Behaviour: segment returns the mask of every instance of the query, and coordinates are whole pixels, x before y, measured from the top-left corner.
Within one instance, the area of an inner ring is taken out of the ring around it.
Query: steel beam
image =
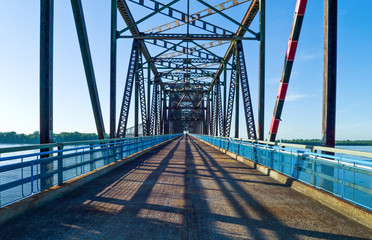
[[[246,119],[247,133],[249,139],[257,139],[256,132],[252,103],[249,86],[248,77],[243,48],[242,42],[241,41],[237,41],[237,64],[239,68],[239,76],[241,83],[242,94],[244,107],[245,119]]]
[[[134,98],[135,102],[134,107],[134,137],[138,137],[139,135],[139,85],[140,87],[139,80],[139,58],[140,52],[139,54],[138,52],[135,67],[136,65],[135,78],[135,89],[134,87],[135,94]],[[138,51],[139,53],[139,50]]]
[[[293,22],[285,56],[285,60],[281,78],[277,96],[275,107],[270,127],[269,135],[268,140],[271,142],[275,141],[279,125],[287,91],[291,73],[300,34],[307,3],[307,0],[297,0]]]
[[[223,120],[224,118],[223,123],[224,132],[223,135],[225,138],[226,134],[226,127],[227,109],[227,76],[226,63],[223,65],[225,65],[223,86]]]
[[[227,41],[240,40],[257,40],[257,37],[236,37],[235,35],[231,34],[227,35],[205,34],[141,34],[140,36],[124,35],[118,36],[118,38],[125,39],[138,39],[142,40],[146,39],[165,40],[183,40],[187,41],[196,40],[210,40],[208,41],[215,40],[223,40]]]
[[[140,103],[141,113],[143,136],[148,136],[148,117],[147,112],[150,110],[146,106],[145,79],[142,66],[142,55],[139,51],[138,58],[138,62],[137,66],[138,82],[139,86],[138,88]]]
[[[105,134],[104,125],[102,115],[96,82],[89,44],[85,22],[81,1],[82,0],[71,0],[71,4],[72,6],[75,23],[76,28],[80,46],[81,53],[83,61],[89,92],[95,120],[96,124],[97,131],[99,139],[105,139]]]
[[[266,0],[260,0],[259,3],[259,9],[260,13],[259,18],[259,26],[260,30],[259,39],[259,92],[258,96],[259,100],[258,107],[258,139],[260,140],[264,140],[264,126],[265,100],[265,10],[265,4]]]
[[[218,118],[219,132],[219,136],[224,136],[225,132],[224,125],[224,120],[225,122],[223,115],[223,106],[222,101],[221,86],[219,85],[216,86],[217,92],[217,98],[218,110]]]
[[[122,104],[121,109],[119,122],[117,132],[117,138],[121,138],[125,137],[126,134],[127,124],[129,113],[130,105],[132,94],[133,85],[136,73],[136,65],[138,61],[139,50],[139,46],[140,44],[137,39],[133,41],[132,49],[129,61],[126,81],[124,91]]]
[[[115,138],[116,122],[116,83],[117,61],[117,7],[117,0],[111,0],[111,31],[110,54],[110,138]]]
[[[201,63],[219,63],[222,61],[216,58],[215,59],[201,58],[155,58],[151,60],[156,63],[160,62],[161,63],[175,63],[184,64]]]
[[[229,90],[229,95],[227,105],[226,115],[225,122],[225,127],[226,125],[225,132],[225,137],[230,137],[230,133],[231,127],[232,118],[234,103],[235,94],[236,80],[236,74],[237,76],[235,61],[235,56],[232,58],[234,59],[233,64],[233,68],[235,68],[235,69],[231,71],[230,85]]]
[[[239,118],[240,106],[239,101],[240,103],[239,88],[239,78],[240,78],[238,66],[238,58],[237,54],[235,55],[236,59],[236,66],[237,68],[236,73],[237,73],[235,77],[235,132],[234,136],[235,138],[239,138]]]
[[[324,0],[324,51],[323,82],[323,97],[322,142],[322,146],[329,147],[334,147],[335,145],[336,112],[336,100],[337,66],[337,6],[338,0]],[[333,182],[325,179],[324,178],[320,185],[327,190],[333,191]],[[322,166],[322,173],[333,176],[334,170],[332,167]],[[326,154],[334,154],[328,152]]]
[[[40,23],[40,97],[40,144],[44,144],[53,142],[53,36],[54,4],[54,0],[41,0]],[[40,183],[41,185],[41,190],[51,187],[53,184],[53,178],[42,178]],[[51,164],[41,164],[40,169],[42,175],[47,174],[53,170],[53,163]],[[41,149],[41,153],[50,150],[48,149]],[[42,157],[48,157],[46,154]]]

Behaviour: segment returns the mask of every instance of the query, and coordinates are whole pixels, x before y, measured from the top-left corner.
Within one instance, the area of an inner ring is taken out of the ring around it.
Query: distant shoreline
[[[336,140],[336,145],[355,146],[372,146],[372,140]],[[294,139],[290,140],[282,140],[283,143],[290,143],[307,145],[316,146],[321,146],[321,140],[319,139],[309,139],[311,140],[305,139]]]
[[[0,132],[0,144],[39,144],[39,132],[35,131],[34,133],[28,134],[19,133],[13,132]],[[89,140],[98,140],[98,135],[94,133],[67,132],[63,132],[59,133],[55,133],[53,136],[54,142],[84,141]],[[286,143],[302,144],[304,145],[321,146],[321,139],[295,139],[289,140],[284,138],[281,142]],[[357,146],[355,145],[364,146],[372,146],[372,140],[336,140],[336,145],[344,145]]]
[[[39,140],[40,136],[38,131],[33,132],[35,133],[27,134],[12,132],[0,132],[0,144],[39,144]],[[61,142],[78,141],[97,140],[99,139],[97,134],[93,133],[68,132],[60,132],[62,133],[57,133],[53,134],[53,142]]]

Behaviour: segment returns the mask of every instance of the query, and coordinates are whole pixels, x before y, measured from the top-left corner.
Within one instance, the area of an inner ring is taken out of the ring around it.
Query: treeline
[[[38,144],[40,135],[38,131],[33,132],[35,133],[27,134],[12,132],[0,132],[0,143],[4,143],[27,144]],[[55,133],[53,136],[53,142],[62,142],[77,141],[96,140],[98,139],[98,135],[94,133],[90,133],[70,132],[63,132],[59,133]]]
[[[321,144],[321,140],[319,139],[294,139],[290,140],[282,140],[283,143],[289,143],[300,144],[316,146],[320,146]],[[372,140],[336,140],[336,145],[359,145],[372,146]]]

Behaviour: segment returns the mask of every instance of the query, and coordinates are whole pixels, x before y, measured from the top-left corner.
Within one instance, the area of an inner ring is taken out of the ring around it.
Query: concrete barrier
[[[171,141],[180,137],[181,136],[176,137],[171,139],[153,146],[151,147],[109,164],[90,172],[65,182],[57,186],[52,187],[34,195],[11,204],[4,207],[0,208],[0,225],[20,215],[35,209],[42,205],[60,197],[103,175],[125,164],[134,160],[148,152],[161,146]]]
[[[372,212],[355,204],[354,204],[323,190],[299,181],[284,174],[265,166],[248,159],[219,147],[203,140],[196,138],[198,140],[212,147],[245,164],[251,167],[256,169],[264,174],[269,176],[281,183],[305,195],[338,212],[359,223],[372,229]]]

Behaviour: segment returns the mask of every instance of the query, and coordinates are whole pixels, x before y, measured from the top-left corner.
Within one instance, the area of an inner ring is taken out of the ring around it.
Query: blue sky
[[[18,1],[0,1],[0,29],[1,33],[0,44],[0,131],[12,131],[29,133],[39,129],[39,92],[39,1],[20,0]],[[353,1],[339,0],[338,48],[337,126],[336,139],[372,139],[372,106],[370,108],[372,87],[372,37],[371,16],[372,1],[368,0]],[[286,101],[277,138],[321,138],[322,98],[323,1],[317,0],[308,3]],[[70,1],[55,1],[54,98],[54,132],[68,131],[95,132],[95,126],[70,5]],[[284,56],[291,27],[296,0],[267,0],[267,20],[266,92],[265,133],[268,133],[278,87],[284,61]],[[109,129],[109,60],[110,0],[85,0],[83,4],[105,125],[106,133]],[[252,96],[255,112],[257,118],[258,41],[246,41],[244,46]],[[120,107],[131,44],[131,40],[120,40],[118,46],[118,113]],[[230,11],[240,22],[242,14],[250,4],[245,4],[238,8]],[[241,113],[241,137],[245,137],[244,117]],[[139,26],[141,30],[147,30],[151,23],[145,22]],[[254,30],[258,29],[257,17],[252,26]],[[119,26],[124,26],[123,21],[119,18]],[[212,1],[217,4],[224,1]],[[137,12],[142,9],[134,8]]]

